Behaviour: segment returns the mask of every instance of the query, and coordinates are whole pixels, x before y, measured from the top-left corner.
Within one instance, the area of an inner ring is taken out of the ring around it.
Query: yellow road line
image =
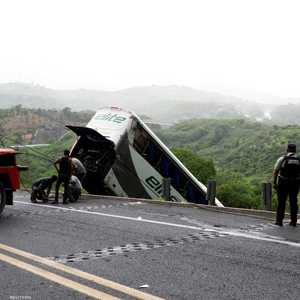
[[[164,300],[162,298],[145,293],[129,287],[109,280],[77,269],[73,268],[39,256],[35,255],[31,253],[8,246],[4,244],[0,243],[0,249],[4,250],[8,252],[13,253],[36,262],[43,264],[56,269],[75,276],[85,279],[117,291],[124,293],[137,299],[144,300]]]
[[[0,253],[0,260],[9,264],[16,266],[16,267],[27,271],[52,281],[81,293],[87,295],[96,299],[107,300],[121,300],[108,294],[107,294],[100,291],[86,286],[79,283],[58,275],[37,267],[24,262],[9,256]]]

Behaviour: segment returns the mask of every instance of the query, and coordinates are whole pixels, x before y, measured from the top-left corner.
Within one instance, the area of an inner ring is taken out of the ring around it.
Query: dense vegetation
[[[216,172],[214,164],[212,160],[200,156],[192,152],[191,150],[182,148],[171,148],[172,152],[178,157],[195,177],[200,181],[205,183],[210,179],[212,179],[216,177]]]
[[[52,143],[56,141],[66,132],[65,124],[81,125],[85,125],[94,113],[90,111],[74,112],[69,108],[67,107],[61,110],[55,110],[29,109],[25,108],[20,105],[6,109],[0,109],[0,142],[3,146],[7,144],[12,145],[17,145],[47,143]]]
[[[225,205],[231,206],[251,208],[261,208],[260,201],[261,186],[262,182],[267,182],[271,180],[273,166],[276,160],[285,150],[288,142],[293,142],[300,146],[300,127],[296,126],[285,126],[281,127],[274,125],[269,125],[262,123],[243,120],[195,119],[179,123],[167,129],[161,130],[158,133],[159,137],[170,147],[176,147],[185,148],[205,158],[210,159],[214,162],[216,169],[216,176],[218,188],[218,196]]]
[[[158,132],[159,137],[170,147],[182,147],[187,148],[200,155],[212,159],[215,163],[218,172],[225,172],[227,171],[240,173],[245,177],[250,177],[264,179],[268,179],[271,173],[274,164],[279,155],[285,151],[287,142],[300,143],[300,127],[296,126],[287,126],[281,127],[274,125],[267,125],[262,123],[239,120],[196,119],[194,120],[182,122],[168,129],[162,130]]]

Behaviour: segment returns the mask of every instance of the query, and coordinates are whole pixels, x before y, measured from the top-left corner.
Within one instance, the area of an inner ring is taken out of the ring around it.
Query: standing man
[[[297,201],[297,197],[299,192],[300,182],[300,157],[296,153],[296,145],[289,143],[287,149],[286,155],[280,157],[277,161],[275,165],[273,174],[274,176],[274,188],[277,192],[278,203],[276,220],[275,224],[279,226],[283,226],[283,220],[285,212],[285,206],[287,197],[289,197],[290,207],[290,218],[291,216],[290,226],[296,227],[297,221],[298,205]]]
[[[73,201],[72,196],[70,192],[69,191],[69,183],[72,173],[72,161],[69,155],[71,155],[70,154],[69,150],[64,150],[64,156],[54,162],[54,166],[56,169],[58,173],[58,178],[56,184],[55,196],[55,200],[51,203],[54,204],[58,204],[58,197],[59,189],[62,182],[64,185],[63,204],[67,204],[68,203],[67,198],[69,197]]]

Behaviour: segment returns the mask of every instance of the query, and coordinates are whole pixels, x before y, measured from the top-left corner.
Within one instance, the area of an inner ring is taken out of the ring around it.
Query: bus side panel
[[[184,201],[202,204],[207,204],[206,195],[206,186],[201,187],[202,184],[192,177],[194,176],[188,172],[182,164],[166,146],[152,133],[150,129],[142,127],[140,123],[135,122],[133,129],[134,132],[132,144],[133,147],[132,156],[135,156],[134,160],[138,160],[139,156],[142,159],[139,163],[135,162],[135,166],[139,168],[137,172],[140,178],[144,178],[148,188],[154,189],[161,194],[160,185],[163,177],[171,179],[171,200],[176,201]],[[149,177],[144,177],[146,171],[149,176],[154,176],[149,179]],[[146,163],[147,167],[141,168]]]
[[[117,158],[112,168],[115,175],[122,188],[126,193],[128,197],[143,198],[152,198],[145,189],[143,184],[141,180],[136,172],[134,164],[135,163],[132,159],[129,147],[128,134],[127,136],[127,132],[121,139],[117,147],[116,154],[117,152]]]
[[[121,197],[129,197],[123,189],[115,173],[114,174],[113,168],[111,168],[104,180],[104,182],[106,186],[112,193],[112,195],[115,195]]]
[[[151,196],[151,198],[157,199],[162,197],[163,192],[162,187],[162,182],[163,176],[150,165],[133,147],[130,147],[131,155],[137,173],[144,186],[144,187]],[[186,202],[185,198],[183,198],[179,192],[171,186],[170,195],[171,200],[177,202]]]

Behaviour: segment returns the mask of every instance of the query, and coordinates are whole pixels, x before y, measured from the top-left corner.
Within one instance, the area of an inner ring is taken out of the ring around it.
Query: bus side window
[[[150,140],[147,147],[145,150],[146,157],[145,157],[148,162],[153,166],[154,163],[156,159],[157,146],[156,148],[155,146]]]
[[[162,152],[158,146],[150,140],[149,139],[149,143],[146,149],[145,150],[145,154],[146,154],[144,158],[157,170],[160,171],[160,165],[162,154]]]
[[[195,188],[195,186],[190,182],[189,182],[186,188],[186,200],[190,202],[197,203],[207,204],[206,196],[205,193],[199,191],[199,189]]]
[[[172,187],[173,185],[176,190],[179,187],[180,175],[176,167],[172,164],[171,168],[170,169],[170,173]]]
[[[184,197],[185,197],[185,188],[188,182],[187,178],[186,177],[180,170],[177,166],[174,165],[173,164],[169,170],[170,170],[171,183],[176,190]]]
[[[135,131],[134,142],[133,146],[140,154],[144,154],[143,153],[147,145],[147,136],[145,132],[141,129],[143,128],[137,127]]]
[[[162,175],[164,177],[169,177],[169,159],[167,157],[163,156],[162,157],[160,163],[161,176]]]
[[[193,185],[189,182],[186,187],[186,189],[185,193],[186,197],[185,197],[187,201],[194,202],[195,202],[195,190]]]

